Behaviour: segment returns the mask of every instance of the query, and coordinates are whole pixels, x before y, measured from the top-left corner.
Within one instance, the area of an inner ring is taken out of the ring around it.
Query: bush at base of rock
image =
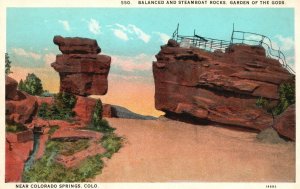
[[[75,115],[75,112],[71,109],[73,109],[76,103],[76,99],[75,95],[74,95],[67,93],[62,92],[55,95],[54,96],[54,103],[51,105],[46,104],[48,103],[42,103],[38,111],[38,116],[44,119],[61,120],[68,120],[72,119]]]
[[[88,126],[89,129],[97,131],[106,133],[107,132],[111,132],[116,129],[110,127],[110,126],[106,119],[102,119],[103,108],[102,103],[100,100],[97,100],[97,101],[94,108],[90,123]]]
[[[6,132],[11,132],[16,133],[18,132],[27,130],[27,127],[20,123],[6,123]]]
[[[104,133],[110,133],[114,131],[115,129],[116,128],[111,127],[108,122],[107,120],[103,119],[99,121],[97,125],[92,124],[92,123],[88,125],[88,129]]]
[[[256,101],[256,105],[266,110],[267,112],[272,114],[274,116],[272,117],[279,115],[285,111],[290,105],[295,104],[295,83],[293,80],[292,82],[288,82],[282,83],[279,87],[279,101],[277,104],[277,105],[272,103],[272,102],[262,97],[261,97]]]
[[[106,149],[106,151],[102,156],[110,159],[114,153],[118,152],[122,145],[123,138],[116,135],[117,134],[112,133],[108,133],[102,137],[101,142],[102,146]]]

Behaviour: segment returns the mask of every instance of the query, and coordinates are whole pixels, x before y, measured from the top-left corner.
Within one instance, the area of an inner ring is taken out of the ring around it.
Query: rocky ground
[[[212,126],[197,126],[181,122],[166,120],[135,120],[115,118],[110,118],[109,121],[112,126],[117,128],[116,134],[127,137],[124,145],[118,153],[114,154],[113,158],[107,161],[102,173],[93,180],[96,182],[166,182],[181,181],[214,182],[222,181],[231,182],[295,182],[295,142],[285,142],[282,144],[269,144],[258,142],[256,138],[257,133],[247,132]]]

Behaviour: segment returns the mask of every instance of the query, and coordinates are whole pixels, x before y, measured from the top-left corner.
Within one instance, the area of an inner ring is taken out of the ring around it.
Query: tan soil
[[[291,142],[284,144],[268,144],[257,142],[255,133],[227,129],[218,127],[208,126],[197,126],[175,121],[135,120],[111,118],[107,119],[113,127],[117,128],[116,133],[127,138],[124,147],[109,160],[107,161],[102,173],[93,180],[99,182],[162,182],[185,181],[207,182],[228,181],[234,182],[243,181],[255,181],[259,182],[263,181],[272,182],[270,181],[291,182],[295,181],[295,143]]]

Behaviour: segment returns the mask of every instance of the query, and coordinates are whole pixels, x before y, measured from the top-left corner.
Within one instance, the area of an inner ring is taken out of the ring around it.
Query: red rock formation
[[[168,45],[162,46],[160,52],[156,55],[157,61],[153,63],[153,71],[155,82],[155,105],[156,109],[161,110],[172,116],[187,115],[203,120],[207,120],[224,124],[239,126],[262,130],[272,125],[272,116],[256,106],[256,101],[260,96],[275,102],[279,99],[278,92],[278,87],[280,83],[292,77],[292,74],[285,70],[277,60],[266,57],[264,48],[256,46],[238,45],[234,45],[227,49],[225,53],[217,51],[213,53],[195,48],[182,48],[176,45],[174,41],[169,41]]]
[[[279,134],[288,138],[294,141],[295,141],[296,134],[295,111],[295,105],[291,105],[280,115],[275,119],[274,128]]]
[[[22,143],[17,142],[17,138],[16,134],[10,133],[6,133],[6,137],[5,156],[5,182],[20,182],[22,177],[22,171],[24,167],[24,165],[30,153],[33,149],[33,141],[21,142]]]
[[[115,117],[115,115],[113,115],[112,108],[113,107],[109,104],[103,104],[103,109],[102,116],[105,117],[112,118],[110,117]]]
[[[58,45],[60,50],[64,54],[56,56],[56,61],[50,65],[59,73],[60,77],[60,91],[62,91],[82,96],[95,95],[102,95],[106,94],[108,88],[108,84],[107,77],[110,69],[111,57],[104,55],[97,55],[101,51],[98,45],[96,40],[89,39],[85,38],[64,38],[60,36],[54,36],[54,43]]]
[[[18,84],[17,81],[16,81],[8,76],[6,76],[5,79],[5,98],[8,99],[13,100],[17,94],[17,88]]]
[[[22,123],[22,124],[30,122],[35,114],[37,110],[37,101],[35,97],[28,94],[27,93],[16,90],[17,86],[17,82],[13,79],[7,76],[6,77],[6,99],[5,103],[6,115],[6,121],[11,122]]]
[[[73,110],[76,114],[76,117],[85,124],[89,124],[91,120],[94,108],[98,99],[97,99],[86,97],[77,96],[77,101],[75,106]],[[103,108],[102,115],[104,117],[112,117],[111,106],[108,104],[103,104]]]
[[[101,50],[98,45],[96,40],[92,40],[87,38],[82,38],[76,37],[72,38],[68,37],[65,38],[60,36],[55,36],[53,40],[54,43],[59,46],[59,50],[64,54],[97,54],[101,52]]]
[[[83,123],[88,124],[90,123],[92,117],[93,111],[97,101],[97,99],[95,99],[87,97],[83,97],[77,96],[77,101],[75,106],[73,110],[76,114],[77,118],[83,122]]]

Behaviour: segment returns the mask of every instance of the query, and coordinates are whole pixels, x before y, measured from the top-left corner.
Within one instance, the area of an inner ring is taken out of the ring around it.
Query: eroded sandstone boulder
[[[96,40],[88,39],[89,38],[72,37],[74,38],[69,37],[55,36],[53,40],[54,43],[59,46],[59,50],[64,54],[97,54],[101,52],[101,50],[99,46],[98,45]]]
[[[91,121],[93,112],[98,99],[93,98],[89,97],[85,97],[77,96],[77,101],[75,106],[72,110],[76,113],[76,117],[85,124],[89,124]],[[113,117],[111,109],[111,105],[107,104],[102,104],[102,117]],[[101,116],[100,114],[99,116]]]
[[[35,115],[38,107],[36,97],[28,94],[26,92],[18,91],[17,88],[18,82],[13,79],[7,76],[6,77],[6,90],[5,109],[6,121],[11,123],[13,122],[18,123],[22,123],[22,124],[30,122]]]
[[[295,106],[296,105],[290,105],[286,110],[275,119],[274,126],[273,126],[274,128],[279,134],[292,140],[295,141],[296,134],[295,111],[296,113]]]
[[[104,55],[99,55],[101,50],[96,41],[91,39],[75,37],[76,38],[64,38],[60,36],[55,36],[53,42],[58,45],[60,50],[64,54],[56,56],[56,61],[50,65],[59,73],[60,77],[60,91],[82,96],[95,95],[103,95],[107,93],[108,88],[108,84],[107,77],[110,69],[111,57]]]
[[[10,122],[21,123],[23,124],[31,122],[37,111],[38,106],[36,98],[26,93],[25,92],[17,91],[18,100],[6,100],[5,103],[6,117],[6,121]]]
[[[16,80],[13,79],[8,76],[5,76],[5,97],[6,99],[10,99],[11,100],[15,98],[17,94],[17,88],[18,84]]]
[[[174,41],[169,41],[167,45],[161,47],[160,52],[156,55],[157,61],[153,63],[153,72],[155,83],[155,105],[156,109],[166,112],[166,116],[174,117],[174,114],[178,116],[190,116],[200,121],[210,121],[230,125],[252,128],[258,130],[263,130],[271,126],[273,122],[272,116],[262,109],[256,106],[256,102],[258,98],[262,97],[276,103],[279,97],[278,90],[280,83],[294,77],[276,60],[266,57],[264,48],[258,46],[238,45],[234,45],[228,48],[225,53],[220,51],[212,52],[205,51],[198,48],[183,48],[178,45],[174,44]]]

